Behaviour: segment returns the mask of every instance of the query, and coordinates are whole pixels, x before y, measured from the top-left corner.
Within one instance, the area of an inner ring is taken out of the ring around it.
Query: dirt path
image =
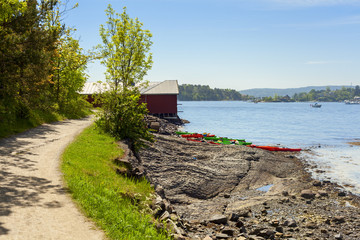
[[[88,221],[80,212],[64,189],[59,168],[59,158],[64,149],[83,129],[91,124],[92,120],[88,118],[81,120],[69,120],[50,124],[46,124],[21,134],[5,139],[0,140],[0,239],[88,239],[104,239],[104,234],[95,228],[94,224]]]

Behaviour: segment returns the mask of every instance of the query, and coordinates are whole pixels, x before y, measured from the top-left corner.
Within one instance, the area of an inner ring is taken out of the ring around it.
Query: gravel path
[[[83,216],[64,189],[61,174],[59,170],[59,159],[66,146],[85,128],[93,122],[90,118],[79,120],[70,120],[44,125],[12,137],[0,140],[0,239],[87,239],[104,239],[104,234],[95,228],[94,224],[89,221]]]

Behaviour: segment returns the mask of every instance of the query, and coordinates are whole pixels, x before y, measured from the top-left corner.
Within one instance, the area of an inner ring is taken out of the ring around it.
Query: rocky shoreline
[[[141,151],[137,158],[129,158],[132,166],[138,174],[143,175],[154,185],[157,195],[153,205],[154,215],[167,225],[174,233],[174,239],[198,239],[202,240],[223,239],[360,239],[360,198],[345,191],[337,185],[328,181],[314,181],[306,170],[306,162],[301,161],[294,153],[276,153],[258,149],[254,149],[243,146],[220,146],[203,143],[191,142],[171,134],[176,127],[164,122],[159,124],[163,127],[162,134],[155,134],[156,141],[148,149]]]

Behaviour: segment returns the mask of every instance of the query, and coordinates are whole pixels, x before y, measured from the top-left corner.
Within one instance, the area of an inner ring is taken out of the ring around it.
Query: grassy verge
[[[0,122],[0,138],[8,137],[13,134],[19,133],[38,126],[44,123],[49,123],[59,121],[66,119],[77,119],[82,118],[91,114],[91,110],[88,108],[84,108],[75,114],[71,113],[70,114],[60,113],[48,111],[49,112],[34,110],[36,111],[32,111],[26,119],[16,118],[10,122],[4,120]]]
[[[73,197],[83,210],[86,215],[96,222],[98,226],[102,228],[110,239],[168,239],[165,233],[158,232],[150,221],[152,216],[145,214],[147,204],[151,202],[150,198],[153,191],[148,182],[144,180],[137,180],[126,178],[117,174],[115,170],[117,166],[112,159],[121,156],[122,152],[112,138],[95,130],[94,125],[84,131],[66,150],[63,155],[62,168],[65,180],[70,190]]]

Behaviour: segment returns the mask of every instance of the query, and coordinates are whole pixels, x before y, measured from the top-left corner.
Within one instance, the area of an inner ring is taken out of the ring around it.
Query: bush
[[[118,139],[128,140],[133,150],[137,151],[141,148],[147,146],[146,141],[153,141],[153,135],[148,130],[146,122],[143,120],[148,111],[145,103],[139,103],[140,95],[137,91],[128,90],[124,90],[118,93],[112,92],[113,93],[108,92],[103,94],[102,98],[103,102],[103,111],[99,113],[98,118],[95,125],[105,132]]]

